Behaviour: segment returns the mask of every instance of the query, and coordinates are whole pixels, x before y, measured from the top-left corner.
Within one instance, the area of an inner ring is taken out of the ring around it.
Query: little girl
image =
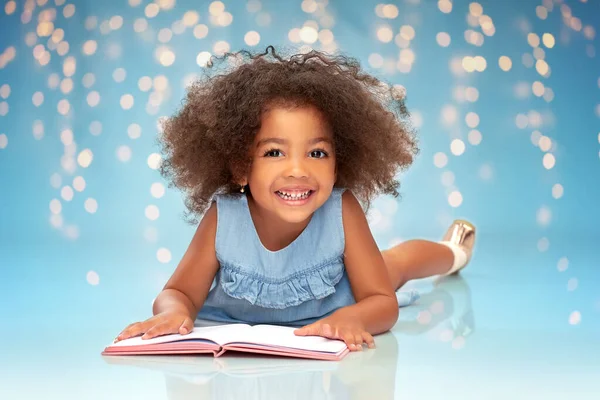
[[[153,303],[153,318],[127,326],[114,341],[142,335],[142,340],[171,333],[189,334],[197,318],[230,323],[239,322],[298,326],[295,335],[316,335],[344,341],[351,351],[374,346],[373,335],[388,331],[397,321],[399,304],[394,292],[409,280],[458,272],[470,260],[476,229],[466,221],[454,221],[441,243],[413,239],[381,252],[373,239],[365,215],[371,200],[378,194],[398,195],[397,173],[411,164],[417,148],[402,94],[362,71],[357,60],[340,55],[332,57],[316,51],[284,58],[270,45],[262,55],[243,51],[211,60],[209,71],[217,69],[222,73],[200,79],[190,87],[183,107],[166,122],[161,142],[165,156],[160,173],[185,192],[188,215],[203,216],[186,252],[169,281]]]

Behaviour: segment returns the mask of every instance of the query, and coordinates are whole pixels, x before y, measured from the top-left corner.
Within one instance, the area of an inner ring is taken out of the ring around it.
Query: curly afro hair
[[[204,75],[189,86],[183,105],[173,116],[165,121],[164,128],[158,139],[163,152],[163,162],[159,170],[171,187],[176,187],[184,192],[188,221],[194,223],[207,210],[216,194],[240,195],[240,180],[251,167],[251,146],[260,127],[262,114],[271,107],[293,107],[313,106],[320,110],[333,134],[337,165],[337,179],[334,186],[350,189],[366,211],[374,197],[380,194],[398,196],[399,182],[396,175],[411,164],[418,151],[415,135],[410,123],[403,92],[362,71],[357,59],[342,55],[330,55],[314,50],[307,53],[294,54],[286,58],[272,46],[268,46],[264,53],[252,53],[245,50],[211,58]]]

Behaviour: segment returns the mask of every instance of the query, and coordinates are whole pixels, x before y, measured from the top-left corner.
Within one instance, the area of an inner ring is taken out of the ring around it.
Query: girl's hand
[[[182,335],[189,334],[193,329],[193,322],[189,316],[185,314],[171,313],[159,313],[143,322],[132,323],[128,326],[115,338],[114,343],[116,342],[143,334],[142,339],[150,339],[157,336],[178,333]]]
[[[294,331],[295,335],[300,336],[320,336],[331,339],[338,339],[345,342],[350,351],[361,351],[363,348],[363,342],[367,344],[369,348],[375,348],[374,340],[371,334],[366,331],[361,323],[354,318],[334,313],[328,317],[311,324],[305,326]]]

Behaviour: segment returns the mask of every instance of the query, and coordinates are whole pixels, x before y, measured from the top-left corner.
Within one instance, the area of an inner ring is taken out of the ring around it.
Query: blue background
[[[480,327],[496,332],[513,325],[526,332],[596,333],[600,331],[600,253],[599,249],[600,195],[600,92],[597,32],[600,3],[593,1],[538,2],[534,1],[481,1],[483,13],[491,17],[496,31],[479,47],[466,42],[465,30],[483,31],[480,26],[468,26],[469,1],[454,1],[451,13],[441,12],[437,0],[396,1],[399,14],[394,18],[380,18],[376,1],[328,1],[321,14],[304,12],[299,1],[262,1],[258,12],[241,1],[225,1],[225,9],[234,19],[228,26],[218,26],[210,17],[210,2],[178,0],[172,9],[162,9],[154,19],[144,15],[148,1],[133,7],[126,1],[74,1],[75,15],[65,18],[63,1],[17,1],[15,12],[7,12],[12,5],[4,0],[0,13],[0,129],[0,141],[0,338],[14,341],[7,351],[16,358],[39,334],[56,344],[75,336],[92,356],[127,324],[151,316],[151,303],[175,268],[195,230],[184,222],[182,195],[169,187],[161,198],[151,196],[151,184],[165,183],[147,159],[155,151],[160,118],[178,109],[190,76],[201,73],[195,57],[204,50],[213,54],[216,41],[226,41],[233,52],[244,47],[262,51],[268,45],[309,45],[290,41],[289,32],[311,20],[332,30],[335,46],[312,42],[313,49],[340,50],[361,60],[365,69],[391,84],[403,85],[407,91],[407,104],[419,131],[420,153],[412,167],[402,175],[402,199],[378,198],[368,218],[380,248],[411,238],[439,240],[453,218],[467,218],[478,226],[478,240],[474,258],[462,275],[472,288],[474,313]],[[383,26],[390,27],[395,38],[403,25],[411,25],[416,33],[409,46],[416,56],[409,73],[395,68],[401,48],[394,41],[382,42],[376,33]],[[157,41],[158,30],[169,27],[191,9],[209,29],[206,38],[194,38],[192,25],[166,43]],[[557,42],[551,49],[539,43],[552,74],[545,78],[523,60],[535,51],[526,37],[551,33]],[[70,51],[62,56],[49,47],[49,36],[37,36],[40,14],[47,10],[56,29],[61,28]],[[139,90],[139,78],[164,75],[169,81],[160,106],[147,112],[150,91]],[[77,60],[69,93],[48,86],[51,73],[64,80],[63,63],[68,56]],[[483,72],[456,72],[452,65],[468,56],[483,56],[488,64]],[[482,139],[479,145],[470,144],[465,115],[477,112]],[[67,201],[60,191],[78,176],[85,180],[86,188]],[[161,65],[154,53],[159,46],[166,46],[177,56],[172,66]],[[542,114],[542,125],[518,127],[517,115]],[[477,101],[462,101],[454,95],[458,87],[477,88]],[[532,143],[531,134],[536,129],[553,142],[547,152]],[[554,93],[550,101],[532,94],[531,86],[537,80]],[[51,55],[45,66],[34,57],[34,47],[41,44]],[[115,16],[122,16],[122,27],[102,33],[101,26]],[[84,149],[91,149],[94,161],[85,169],[76,160]],[[244,35],[252,29],[260,34],[260,42],[253,47],[244,43]],[[462,155],[453,155],[450,144],[460,138],[467,147]],[[448,124],[442,117],[444,107],[454,107],[457,120]],[[437,32],[447,32],[452,39],[448,48],[436,43]],[[120,145],[129,147],[132,157],[124,163],[116,154]],[[119,103],[125,93],[134,96],[134,107],[125,110]],[[141,34],[133,29],[137,18],[146,18],[149,27]],[[97,41],[96,53],[87,56],[82,49],[87,40]],[[158,219],[150,220],[144,213],[149,204],[161,210]],[[498,66],[501,55],[512,59],[512,68],[507,73]],[[75,169],[66,170],[60,160],[70,150]],[[72,129],[74,145],[64,146],[60,133]],[[450,205],[449,194],[460,191],[463,201],[457,208]],[[100,103],[92,108],[86,98],[91,91],[99,92]],[[555,156],[556,164],[549,170],[542,162],[546,152]],[[128,126],[140,124],[141,138],[128,137]],[[89,213],[83,205],[88,198],[97,200],[97,212]],[[58,112],[58,103],[65,98],[71,107],[65,116]],[[434,163],[436,153],[444,153],[449,161],[440,168]],[[543,4],[553,8],[543,20],[535,12]],[[43,123],[44,137],[34,137],[35,120]],[[123,67],[127,77],[116,83],[112,72]],[[31,99],[37,91],[44,93],[43,103],[37,107]],[[86,88],[83,75],[94,73],[95,83]],[[158,249],[167,249],[171,260],[159,261]],[[565,188],[562,197],[552,196],[555,183]],[[99,121],[102,133],[93,135],[89,124]],[[579,19],[584,29],[572,29],[571,15]],[[443,172],[452,171],[454,182],[442,182]],[[379,67],[375,52],[392,68]],[[51,201],[60,202],[61,212],[52,212]],[[526,88],[524,97],[516,95],[518,84]],[[26,4],[32,5],[31,21],[27,21]]]

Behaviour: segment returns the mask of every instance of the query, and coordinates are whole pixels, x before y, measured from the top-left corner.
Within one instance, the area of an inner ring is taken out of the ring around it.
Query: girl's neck
[[[257,205],[249,193],[247,199],[248,206],[253,224],[260,240],[263,246],[270,251],[274,252],[284,249],[297,239],[307,226],[312,216],[305,221],[298,223],[290,223],[282,220],[268,211]]]

